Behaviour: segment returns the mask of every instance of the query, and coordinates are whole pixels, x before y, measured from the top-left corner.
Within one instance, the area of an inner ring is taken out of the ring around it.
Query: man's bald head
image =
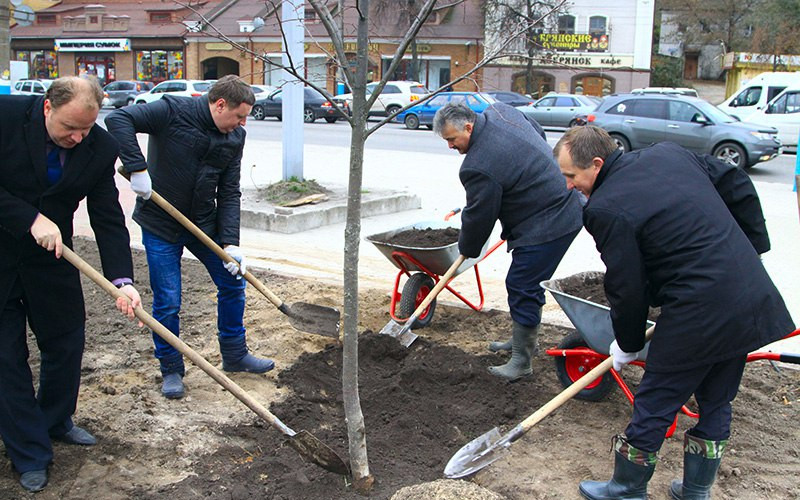
[[[49,101],[50,105],[53,109],[57,109],[73,101],[85,108],[90,109],[98,110],[102,107],[102,103],[104,96],[103,92],[96,79],[92,79],[75,77],[63,77],[57,79],[53,82],[45,95],[46,100]]]

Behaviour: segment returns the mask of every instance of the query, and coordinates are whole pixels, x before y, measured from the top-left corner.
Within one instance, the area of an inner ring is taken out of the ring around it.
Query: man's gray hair
[[[236,75],[226,75],[215,82],[210,88],[207,95],[208,101],[213,104],[220,99],[224,99],[230,108],[238,108],[243,102],[251,106],[255,103],[255,97],[251,86],[243,81]]]
[[[434,117],[433,124],[433,130],[437,135],[441,136],[444,128],[449,125],[460,131],[464,130],[465,125],[468,123],[474,124],[477,116],[474,111],[463,103],[448,103],[437,111]]]
[[[593,158],[598,157],[604,160],[617,150],[618,146],[612,137],[604,130],[595,126],[587,125],[573,127],[567,130],[562,137],[554,147],[554,155],[557,159],[562,148],[566,146],[573,163],[577,168],[584,169],[589,168],[592,164]]]
[[[102,103],[104,98],[104,94],[96,78],[82,78],[74,76],[62,77],[54,80],[46,92],[45,97],[50,103],[52,108],[56,109],[71,102],[76,99],[80,99],[82,103],[87,109],[92,108],[98,110],[102,107]]]

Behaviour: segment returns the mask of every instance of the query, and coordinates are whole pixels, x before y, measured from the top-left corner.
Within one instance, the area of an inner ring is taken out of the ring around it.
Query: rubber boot
[[[173,355],[160,359],[160,366],[163,380],[161,390],[163,396],[168,399],[181,399],[184,395],[184,387],[182,379],[185,374],[185,367],[182,355],[179,353],[174,353]]]
[[[249,353],[247,348],[245,336],[243,335],[238,337],[228,338],[218,337],[223,363],[223,370],[227,372],[237,372],[264,373],[274,368],[274,362],[270,359],[256,357]]]
[[[692,436],[687,431],[684,435],[684,469],[683,480],[673,480],[670,489],[670,494],[673,499],[680,500],[706,500],[711,498],[710,492],[716,476],[724,451],[727,445],[727,440],[719,441],[705,440]]]
[[[535,327],[526,327],[514,321],[512,331],[512,355],[509,361],[503,365],[489,368],[489,372],[494,375],[505,379],[509,381],[515,381],[532,373],[531,364],[532,356],[538,354],[537,343],[537,339],[539,328],[539,324]]]
[[[492,352],[507,351],[511,351],[512,347],[512,338],[504,342],[498,341],[494,341],[490,342],[488,346],[488,350]]]
[[[619,499],[634,500],[647,500],[647,484],[653,475],[657,459],[656,453],[642,451],[628,444],[624,437],[617,435],[614,439],[615,463],[613,477],[608,482],[594,481],[581,481],[579,485],[579,492],[585,498],[591,500],[615,500]]]

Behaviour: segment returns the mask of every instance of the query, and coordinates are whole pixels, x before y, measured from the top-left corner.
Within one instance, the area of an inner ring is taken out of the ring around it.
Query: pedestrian
[[[670,493],[674,499],[707,499],[730,435],[731,403],[738,390],[748,353],[780,338],[794,329],[791,317],[758,256],[771,248],[758,195],[746,172],[707,155],[697,155],[672,143],[660,143],[635,152],[622,153],[609,135],[599,127],[572,127],[559,141],[553,150],[568,186],[589,197],[583,213],[584,226],[594,238],[607,268],[604,283],[616,340],[608,347],[617,371],[636,358],[645,345],[644,337],[649,306],[661,308],[647,356],[646,365],[633,405],[633,415],[623,435],[614,438],[615,464],[611,481],[581,481],[579,491],[587,499],[644,499],[665,435],[682,405],[694,394],[700,417],[695,426],[684,433],[684,479],[671,482]]]
[[[566,189],[549,147],[538,131],[519,110],[502,103],[493,104],[482,113],[477,114],[464,104],[452,103],[441,108],[434,117],[434,132],[447,141],[449,147],[465,156],[458,175],[466,192],[466,205],[461,214],[462,221],[458,245],[460,254],[472,258],[477,258],[499,219],[502,227],[501,237],[507,241],[507,248],[512,254],[512,262],[506,277],[506,286],[512,323],[511,340],[504,342],[492,342],[488,348],[493,351],[511,350],[511,358],[505,365],[488,368],[493,375],[512,381],[531,374],[531,358],[538,354],[537,339],[541,318],[541,307],[545,304],[544,291],[539,282],[550,278],[581,227],[580,204],[577,194]]]
[[[130,177],[131,188],[138,195],[133,218],[141,227],[153,293],[153,316],[178,337],[180,329],[181,284],[181,255],[185,247],[206,267],[217,288],[217,317],[218,339],[225,372],[265,373],[275,367],[272,360],[256,357],[248,352],[243,321],[245,302],[245,281],[240,278],[246,271],[244,256],[239,246],[240,228],[240,165],[245,139],[244,124],[255,100],[251,87],[234,75],[228,75],[215,82],[207,94],[193,98],[166,96],[152,103],[122,108],[111,113],[105,120],[108,130],[120,143],[120,158]],[[182,354],[153,332],[155,351],[163,377],[161,392],[167,399],[183,398],[185,369]],[[224,262],[166,212],[149,200],[153,189],[220,245],[238,264]],[[137,141],[136,133],[148,133],[148,155],[146,161]]]
[[[40,491],[48,483],[48,467],[53,458],[52,439],[72,444],[91,446],[97,441],[88,431],[73,424],[72,417],[76,410],[85,337],[85,313],[79,271],[61,257],[63,246],[72,247],[73,215],[84,198],[101,257],[104,274],[132,301],[117,300],[117,308],[132,319],[134,307],[141,305],[139,294],[133,286],[133,272],[129,238],[114,179],[118,145],[109,134],[95,123],[103,98],[103,92],[95,81],[69,77],[55,80],[44,96],[0,96],[0,149],[4,158],[0,164],[0,359],[0,430],[7,454],[20,476],[20,483],[28,491]],[[26,336],[26,320],[35,338],[40,354],[39,388],[34,392]]]

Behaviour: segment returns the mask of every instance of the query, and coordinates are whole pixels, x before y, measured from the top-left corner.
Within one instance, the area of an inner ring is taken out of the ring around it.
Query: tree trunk
[[[416,38],[411,40],[410,49],[411,47],[411,64],[410,75],[406,75],[408,79],[414,81],[419,81],[419,60],[417,46]]]
[[[366,432],[358,389],[358,269],[360,234],[361,196],[364,148],[366,137],[367,114],[366,103],[366,80],[368,56],[368,24],[369,0],[359,0],[360,13],[364,16],[359,19],[357,37],[357,67],[352,79],[353,103],[353,125],[352,125],[344,256],[344,322],[342,384],[344,408],[348,432],[349,454],[354,487],[358,492],[365,493],[370,491],[374,480],[369,471],[366,440]]]

